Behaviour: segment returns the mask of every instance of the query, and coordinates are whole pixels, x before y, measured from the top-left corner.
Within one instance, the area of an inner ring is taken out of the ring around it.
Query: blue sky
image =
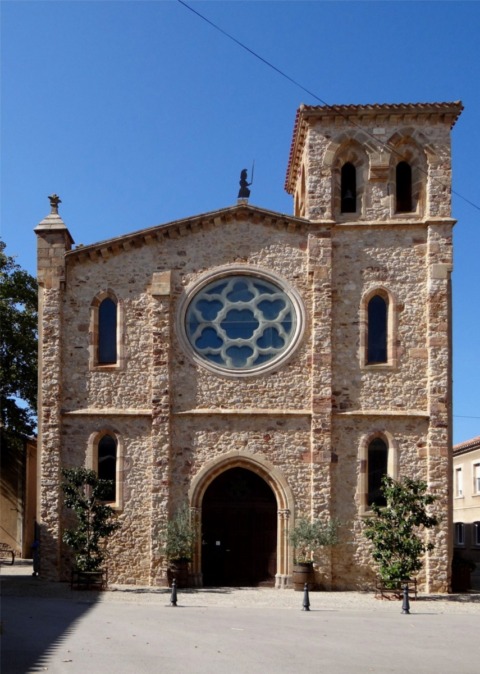
[[[283,189],[295,113],[300,103],[320,104],[315,98],[288,81],[175,0],[74,1],[0,1],[2,86],[1,111],[1,233],[10,255],[35,275],[35,237],[32,230],[49,211],[48,195],[55,191],[62,197],[61,214],[77,243],[87,244],[190,215],[235,204],[240,170],[255,163],[255,179],[250,199],[252,204],[287,213],[294,211],[291,197]],[[461,99],[466,108],[453,130],[453,189],[478,207],[455,195],[452,215],[459,220],[455,232],[454,315],[454,442],[461,442],[480,434],[480,351],[478,346],[480,269],[480,205],[478,159],[480,155],[480,3],[423,1],[384,2],[194,1],[188,4],[328,104],[453,101]]]

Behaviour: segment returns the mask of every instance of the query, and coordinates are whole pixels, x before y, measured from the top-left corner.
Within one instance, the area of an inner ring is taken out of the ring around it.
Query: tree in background
[[[424,553],[434,548],[433,542],[425,543],[420,535],[421,529],[431,529],[438,524],[437,517],[428,514],[428,507],[435,502],[436,496],[427,493],[427,483],[406,477],[398,482],[388,476],[383,477],[382,492],[386,500],[386,506],[371,505],[375,515],[367,520],[363,534],[373,543],[372,557],[378,565],[380,577],[387,587],[396,587],[400,581],[412,578],[422,567]]]
[[[34,277],[20,267],[13,258],[5,253],[6,244],[0,240],[0,377],[1,423],[2,435],[12,438],[19,435],[32,435],[36,425],[37,385],[37,283]]]

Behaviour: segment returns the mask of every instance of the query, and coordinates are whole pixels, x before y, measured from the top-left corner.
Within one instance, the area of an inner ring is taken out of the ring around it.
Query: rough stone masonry
[[[442,522],[434,533],[435,548],[426,558],[419,585],[427,592],[447,592],[450,585],[451,543],[451,296],[452,246],[450,132],[463,107],[459,102],[430,104],[301,106],[297,112],[285,186],[294,199],[294,216],[252,206],[246,199],[220,210],[145,229],[107,241],[74,248],[73,239],[56,208],[36,227],[38,251],[40,365],[39,404],[41,571],[46,578],[68,579],[70,558],[61,540],[64,523],[60,468],[83,465],[98,470],[103,436],[115,439],[115,508],[122,525],[109,542],[109,578],[115,583],[166,584],[166,566],[160,537],[167,520],[183,502],[188,504],[199,534],[190,570],[191,584],[201,586],[207,574],[234,585],[246,577],[288,588],[294,559],[287,535],[299,517],[337,518],[342,522],[340,543],[317,558],[317,580],[324,588],[361,590],[373,584],[375,573],[362,529],[375,479],[374,447],[385,447],[384,473],[424,479],[438,498],[435,508]],[[112,333],[102,323],[102,305],[107,299],[114,303],[114,362],[102,362],[98,345]],[[376,332],[385,341],[384,356],[373,359],[371,343]],[[259,476],[268,487],[269,498],[263,496],[248,476]],[[221,479],[233,477],[228,498],[221,495]],[[375,318],[374,297],[385,311]]]

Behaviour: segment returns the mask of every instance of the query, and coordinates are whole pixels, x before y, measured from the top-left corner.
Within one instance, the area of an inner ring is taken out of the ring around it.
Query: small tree
[[[372,556],[378,566],[380,577],[387,586],[394,587],[401,581],[410,578],[422,568],[424,552],[434,549],[434,543],[424,543],[419,534],[421,529],[430,529],[438,525],[438,519],[427,512],[427,507],[434,503],[437,497],[427,493],[427,483],[405,477],[399,482],[386,475],[382,482],[382,492],[386,501],[386,506],[371,505],[375,516],[369,519],[365,526],[364,534],[373,544]]]
[[[310,562],[315,551],[321,547],[332,546],[338,542],[338,538],[337,534],[338,524],[335,520],[322,521],[318,520],[311,521],[306,518],[300,518],[291,532],[288,539],[295,550],[295,563],[306,563]]]
[[[192,559],[193,549],[196,539],[196,533],[195,528],[191,521],[190,512],[187,504],[184,504],[168,522],[162,538],[163,547],[162,549],[168,562],[189,561]]]
[[[98,571],[102,567],[106,554],[104,543],[109,536],[121,525],[116,520],[114,510],[103,502],[111,492],[112,481],[99,479],[95,471],[82,468],[62,469],[64,481],[62,487],[64,494],[64,505],[75,513],[77,519],[76,526],[65,530],[62,540],[74,550],[76,567],[79,571]]]

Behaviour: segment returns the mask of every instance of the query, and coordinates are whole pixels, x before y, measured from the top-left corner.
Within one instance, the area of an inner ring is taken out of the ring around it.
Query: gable
[[[241,222],[247,222],[252,226],[263,225],[278,231],[305,231],[305,227],[309,224],[305,219],[291,216],[260,208],[245,203],[231,207],[178,220],[138,231],[111,239],[85,246],[79,246],[66,254],[67,262],[103,259],[154,244],[187,237],[202,231],[208,231],[214,228],[224,227]]]

